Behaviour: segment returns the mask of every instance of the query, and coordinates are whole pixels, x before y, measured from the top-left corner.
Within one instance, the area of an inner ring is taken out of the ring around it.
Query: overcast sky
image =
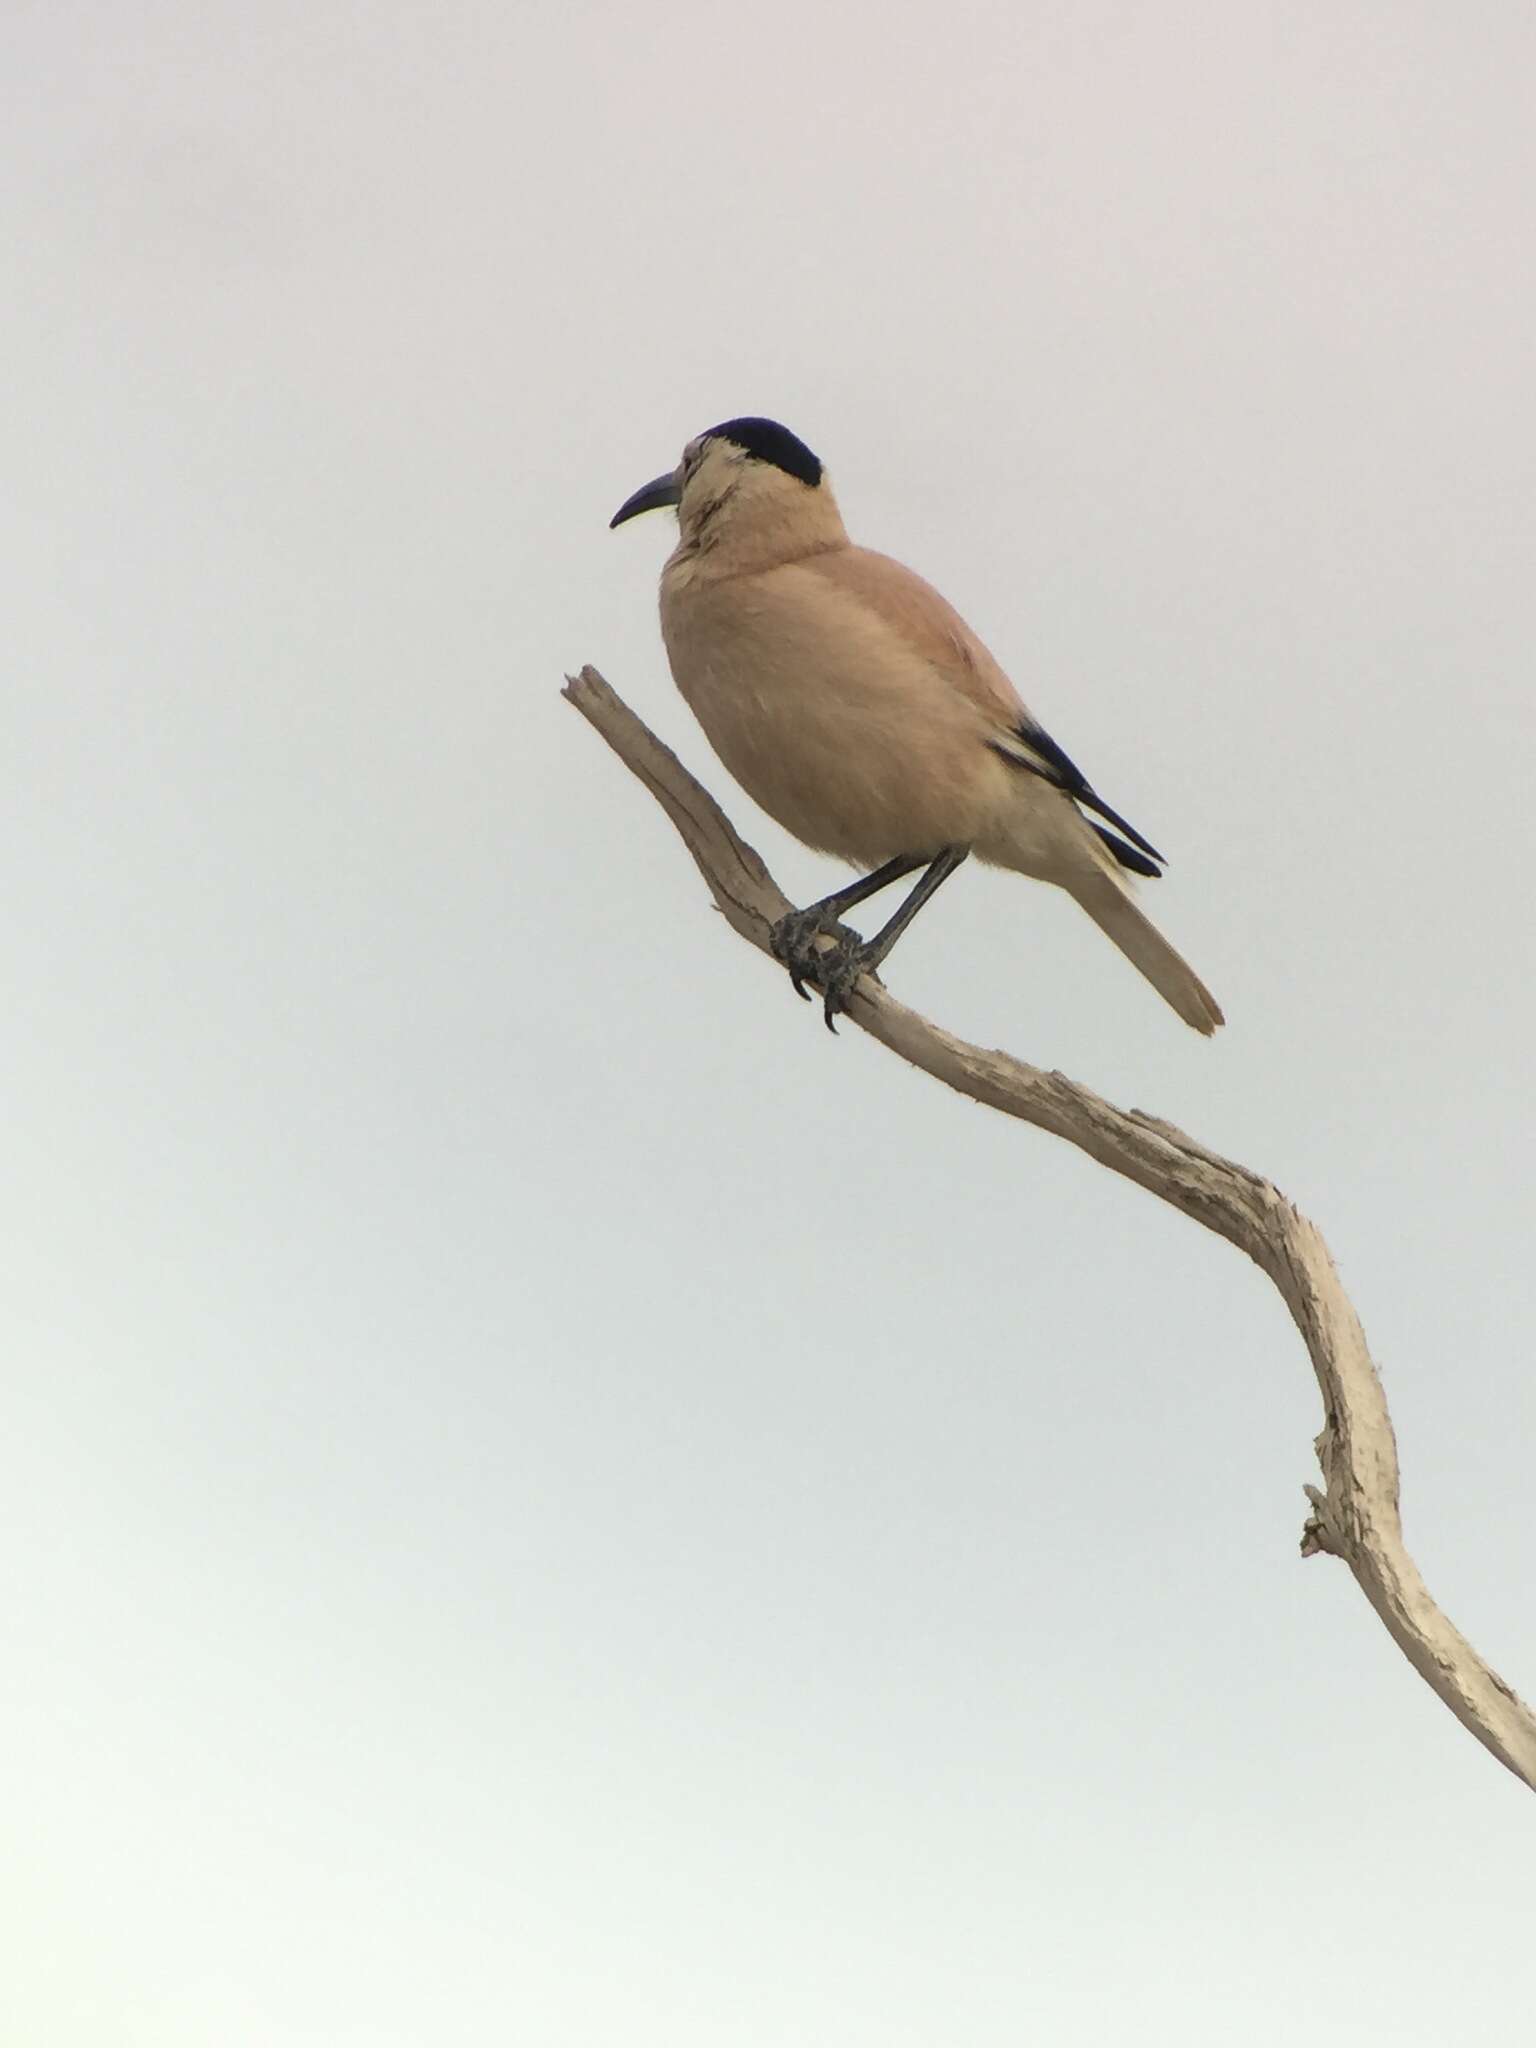
[[[666,516],[607,532],[610,512],[704,426],[741,411],[782,417],[826,459],[852,531],[935,580],[993,646],[1046,726],[1172,863],[1147,903],[1227,1009],[1214,1044],[1187,1032],[1065,898],[969,867],[921,919],[887,970],[893,992],[950,1026],[1167,1118],[1274,1178],[1325,1230],[1382,1365],[1402,1447],[1407,1538],[1443,1607],[1517,1688],[1536,1693],[1536,1326],[1531,1184],[1536,585],[1536,20],[1528,6],[1381,0],[708,4],[10,0],[0,25],[5,802],[0,803],[4,1922],[0,2036],[25,2048],[1004,2048],[1028,2041],[1332,2048],[1525,2038],[1536,1999],[1530,1800],[1414,1677],[1339,1564],[1296,1557],[1319,1403],[1279,1298],[1233,1250],[1051,1139],[958,1101],[847,1028],[835,1044],[767,962],[728,936],[661,813],[558,695],[562,673],[591,660],[709,782],[799,901],[847,876],[789,842],[727,782],[667,677],[654,614]]]

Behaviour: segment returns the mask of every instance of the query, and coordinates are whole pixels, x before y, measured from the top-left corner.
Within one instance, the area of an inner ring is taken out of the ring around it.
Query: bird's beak
[[[646,484],[627,499],[610,521],[611,530],[628,520],[647,512],[669,506],[675,507],[680,503],[681,490],[676,473],[672,472],[661,476]]]

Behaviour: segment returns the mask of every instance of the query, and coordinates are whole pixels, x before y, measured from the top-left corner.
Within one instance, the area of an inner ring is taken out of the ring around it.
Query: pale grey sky
[[[661,815],[557,695],[562,671],[593,660],[709,781],[794,894],[839,880],[732,791],[667,679],[653,613],[666,521],[606,531],[611,510],[705,424],[741,411],[781,416],[827,459],[853,531],[937,581],[996,649],[1050,729],[1173,862],[1154,909],[1228,1009],[1214,1045],[1184,1030],[1067,902],[967,869],[894,956],[892,989],[946,1023],[1169,1118],[1274,1177],[1326,1230],[1384,1368],[1401,1442],[1408,1538],[1445,1608],[1516,1686],[1536,1691],[1531,1104],[1536,278],[1531,10],[1389,1],[713,6],[11,1],[0,29],[6,758],[3,1061],[4,2036],[20,2048],[999,2047],[1030,2041],[1261,2048],[1524,2038],[1536,1999],[1530,1802],[1408,1671],[1340,1566],[1296,1560],[1316,1390],[1275,1295],[1231,1250],[1048,1139],[961,1104],[846,1029],[839,1044],[717,920]]]

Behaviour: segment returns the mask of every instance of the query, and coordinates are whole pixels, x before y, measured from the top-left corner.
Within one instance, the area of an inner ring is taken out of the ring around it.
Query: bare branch
[[[1325,1484],[1304,1489],[1312,1506],[1302,1537],[1302,1555],[1327,1552],[1343,1559],[1406,1657],[1457,1717],[1510,1771],[1536,1790],[1536,1717],[1440,1612],[1403,1544],[1398,1505],[1399,1473],[1393,1429],[1379,1378],[1322,1236],[1267,1180],[1199,1145],[1170,1124],[1138,1111],[1122,1111],[1068,1078],[960,1040],[908,1009],[866,976],[846,1012],[850,1020],[911,1063],[964,1095],[1061,1137],[1239,1247],[1267,1274],[1280,1292],[1305,1342],[1321,1392],[1326,1421],[1314,1445]],[[767,952],[771,927],[790,906],[756,853],[741,840],[717,804],[590,666],[568,681],[565,694],[652,792],[679,831],[722,912],[740,934]]]

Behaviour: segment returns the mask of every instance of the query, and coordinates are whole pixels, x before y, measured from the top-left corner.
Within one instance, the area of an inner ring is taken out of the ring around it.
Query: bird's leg
[[[769,938],[773,954],[788,968],[795,991],[805,1000],[811,1000],[803,982],[808,978],[820,982],[819,968],[840,950],[846,951],[864,945],[861,935],[840,923],[842,913],[925,864],[921,858],[899,856],[804,909],[790,911],[775,925]],[[817,940],[824,938],[833,943],[818,947]]]
[[[926,864],[926,857],[897,856],[865,875],[858,878],[809,908],[813,912],[825,912],[834,920],[839,919],[843,911],[853,907]]]
[[[873,939],[866,941],[836,921],[838,911],[862,900],[923,863],[900,858],[805,911],[788,915],[773,931],[773,950],[789,967],[796,991],[804,996],[803,980],[813,980],[823,993],[825,1023],[835,1032],[835,1016],[844,1009],[861,975],[875,972],[922,906],[967,857],[966,847],[949,847],[931,862],[911,893]],[[830,948],[816,948],[814,941],[818,934],[830,934],[837,942]]]

